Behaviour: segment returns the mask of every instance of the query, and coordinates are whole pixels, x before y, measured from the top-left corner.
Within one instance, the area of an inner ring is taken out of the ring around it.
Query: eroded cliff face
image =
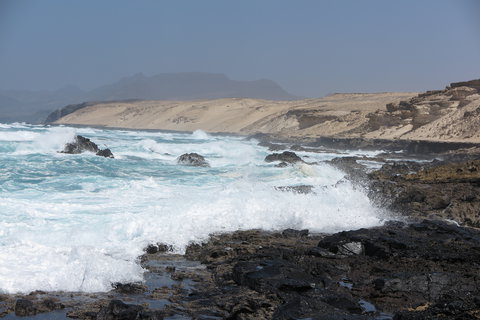
[[[298,108],[287,112],[277,117],[272,123],[284,121],[286,123],[296,122],[296,126],[279,132],[283,136],[293,135],[313,137],[317,136],[347,138],[388,139],[422,140],[468,142],[480,142],[480,80],[473,80],[467,82],[453,83],[444,90],[430,91],[422,93],[405,100],[388,102],[385,107],[373,111],[366,111],[361,108],[342,114],[335,115],[318,108]],[[352,96],[351,96],[351,104],[361,103]],[[268,127],[268,122],[263,125]]]
[[[380,136],[387,138],[403,139],[459,141],[480,141],[480,79],[467,82],[453,83],[444,90],[425,92],[407,101],[387,104],[385,111],[378,111],[367,115],[369,119],[364,129],[364,138],[376,138]]]

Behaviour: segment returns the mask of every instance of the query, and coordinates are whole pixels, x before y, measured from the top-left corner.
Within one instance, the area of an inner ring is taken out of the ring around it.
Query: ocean
[[[51,291],[98,292],[111,290],[111,283],[141,281],[144,273],[137,259],[149,243],[163,243],[171,245],[175,253],[182,253],[190,242],[203,242],[212,233],[251,229],[280,230],[287,228],[308,229],[312,232],[334,232],[381,225],[387,214],[372,204],[365,191],[344,179],[344,173],[322,161],[338,157],[365,153],[354,151],[341,154],[331,153],[297,152],[306,161],[318,164],[298,164],[284,168],[277,168],[274,163],[266,163],[263,158],[271,152],[256,141],[237,136],[211,135],[199,130],[192,133],[181,133],[17,124],[0,124],[0,293],[26,293],[36,290]],[[75,155],[59,153],[77,134],[89,138],[101,148],[109,147],[116,158],[106,158],[87,153]],[[193,167],[176,164],[177,156],[193,151],[204,156],[211,167]],[[308,194],[280,191],[274,187],[312,185],[315,192]]]

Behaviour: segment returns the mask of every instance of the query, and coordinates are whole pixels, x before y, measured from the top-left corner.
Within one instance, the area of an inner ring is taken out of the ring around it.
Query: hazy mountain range
[[[0,122],[7,122],[22,121],[41,124],[52,111],[70,104],[75,104],[90,101],[109,101],[134,99],[155,100],[182,100],[228,98],[254,98],[274,100],[292,100],[300,98],[287,92],[273,81],[265,79],[252,81],[242,81],[232,80],[223,74],[203,73],[172,73],[149,76],[139,73],[121,80],[115,83],[99,87],[90,91],[84,91],[74,86],[69,86],[53,91],[0,90]]]

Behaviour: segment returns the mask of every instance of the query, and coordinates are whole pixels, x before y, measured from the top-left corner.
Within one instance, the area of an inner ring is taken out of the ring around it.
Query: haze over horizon
[[[0,89],[41,90],[53,90],[70,85],[89,90],[140,73],[150,76],[163,73],[190,72],[222,73],[235,80],[272,79],[291,94],[307,97],[318,97],[335,92],[421,91],[442,88],[450,82],[480,78],[480,2],[473,0],[406,1],[396,2],[375,0],[363,1],[248,1],[236,2],[214,1],[146,1],[140,2],[118,1],[63,1],[1,0],[0,5]]]

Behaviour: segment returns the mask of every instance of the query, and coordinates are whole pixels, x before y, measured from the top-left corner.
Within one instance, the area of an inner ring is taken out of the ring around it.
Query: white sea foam
[[[206,140],[210,139],[210,137],[205,131],[198,129],[199,130],[195,130],[192,134],[192,138],[194,139],[201,140]]]
[[[0,141],[16,142],[23,141],[30,141],[34,139],[37,135],[37,133],[29,131],[21,131],[17,132],[0,132]]]
[[[47,153],[55,153],[64,149],[65,143],[73,141],[76,132],[75,129],[66,127],[52,127],[42,132],[28,132],[16,133],[21,136],[28,137],[28,139],[20,140],[11,140],[14,141],[28,141],[28,144],[19,144],[16,150],[16,154]]]
[[[213,137],[205,133],[181,134],[50,127],[25,131],[36,134],[31,139],[13,142],[17,152],[0,155],[0,292],[27,292],[35,290],[100,291],[110,290],[112,282],[139,281],[142,277],[142,271],[136,260],[148,243],[161,242],[172,244],[177,252],[183,252],[190,241],[205,241],[211,233],[256,228],[275,230],[286,228],[306,228],[318,232],[332,232],[376,225],[382,222],[382,212],[372,206],[367,196],[348,182],[341,183],[344,173],[326,164],[313,165],[301,164],[285,168],[277,168],[262,161],[268,152],[254,142],[235,137]],[[89,154],[75,155],[60,155],[56,153],[76,133],[87,135],[92,141],[110,146],[116,158],[108,159]],[[175,159],[185,152],[196,152],[205,156],[212,168],[199,168],[177,165]],[[277,191],[276,186],[313,185],[315,193],[306,195]],[[6,128],[14,135],[25,128]],[[316,154],[315,161],[332,156]]]

